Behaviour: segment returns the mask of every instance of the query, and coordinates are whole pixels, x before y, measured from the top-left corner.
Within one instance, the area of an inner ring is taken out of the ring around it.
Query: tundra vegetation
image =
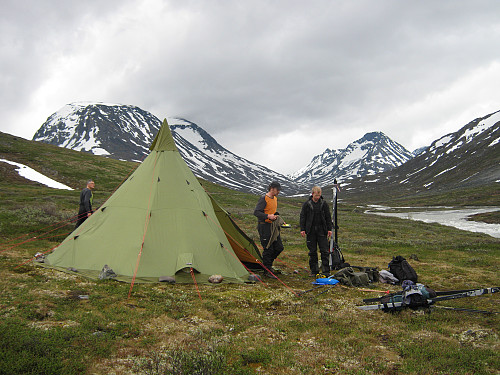
[[[492,374],[500,371],[499,315],[468,313],[436,309],[390,313],[358,310],[363,298],[377,297],[383,294],[345,286],[324,287],[304,294],[298,293],[313,288],[307,269],[308,259],[304,239],[300,237],[298,220],[302,199],[280,197],[280,213],[292,228],[281,230],[285,249],[275,266],[280,270],[279,280],[263,279],[265,283],[198,285],[200,297],[194,284],[135,284],[131,296],[127,298],[130,285],[109,280],[95,281],[38,266],[35,262],[28,262],[35,254],[55,247],[73,228],[67,221],[76,214],[79,190],[89,176],[96,180],[95,205],[100,205],[135,167],[134,163],[122,162],[25,141],[0,134],[0,157],[29,165],[76,189],[72,191],[53,190],[19,178],[12,167],[0,163],[0,374],[322,374]],[[466,232],[439,225],[364,214],[363,202],[349,201],[339,202],[339,244],[348,263],[385,269],[393,256],[403,255],[418,273],[421,282],[438,291],[499,286],[500,240],[483,234]],[[200,182],[231,215],[244,231],[257,241],[256,221],[252,213],[258,197],[226,189],[204,181]],[[498,311],[499,294],[443,302],[438,305]],[[452,194],[429,198],[429,204],[453,205]],[[401,287],[375,283],[368,289],[398,291]],[[491,190],[485,189],[485,200],[491,199]],[[399,197],[398,204],[407,204]]]

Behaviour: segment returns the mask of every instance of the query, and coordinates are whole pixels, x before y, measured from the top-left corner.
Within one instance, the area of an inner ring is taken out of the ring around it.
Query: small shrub
[[[258,348],[260,349],[256,349],[248,350],[246,351],[241,353],[241,356],[245,365],[253,363],[257,363],[264,364],[270,363],[272,358],[271,357],[270,353],[264,348]]]
[[[139,360],[133,368],[140,373],[150,375],[162,375],[166,374],[173,375],[200,375],[223,374],[227,374],[231,373],[224,356],[221,352],[211,348],[204,350],[191,350],[180,348],[181,349],[169,350],[162,352],[154,352],[148,357]]]
[[[73,358],[66,360],[72,356],[68,341],[68,337],[64,337],[64,332],[57,330],[41,331],[28,328],[18,321],[10,320],[4,320],[0,326],[0,374],[76,374],[84,372],[85,366],[81,358]]]

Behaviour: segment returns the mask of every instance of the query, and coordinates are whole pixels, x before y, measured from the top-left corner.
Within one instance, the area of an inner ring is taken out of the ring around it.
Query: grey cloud
[[[318,141],[316,154],[327,147],[336,148],[343,147],[366,131],[380,130],[403,139],[411,139],[416,126],[430,127],[443,122],[444,114],[428,113],[425,123],[414,124],[418,119],[409,119],[406,137],[402,135],[400,122],[408,109],[432,96],[444,93],[470,74],[500,61],[496,48],[500,41],[500,30],[496,19],[500,6],[497,1],[421,1],[417,2],[385,1],[177,1],[133,0],[110,2],[90,1],[76,2],[9,2],[0,24],[2,97],[0,126],[6,130],[6,122],[15,123],[17,113],[30,110],[35,92],[47,96],[47,116],[74,98],[134,104],[152,112],[159,117],[182,116],[198,123],[236,153],[244,153],[252,160],[252,154],[238,138],[255,139],[263,132],[278,128],[281,135],[295,131],[337,132],[348,138]],[[309,161],[310,151],[288,158],[298,169]],[[62,63],[67,58],[74,64],[64,66],[66,77],[59,77],[55,85],[55,61]],[[465,108],[446,108],[447,116],[459,116]],[[477,109],[482,104],[470,93],[470,106]],[[30,124],[34,132],[40,124]]]

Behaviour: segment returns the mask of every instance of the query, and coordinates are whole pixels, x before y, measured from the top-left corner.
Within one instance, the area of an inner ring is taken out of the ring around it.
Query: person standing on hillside
[[[329,246],[328,239],[332,234],[332,229],[333,225],[328,205],[324,200],[322,196],[322,191],[320,187],[314,186],[311,191],[311,195],[308,200],[302,206],[300,217],[300,233],[302,237],[306,237],[306,242],[309,253],[309,264],[311,272],[313,276],[319,273],[317,248],[319,248],[322,264],[322,271],[324,275],[329,276],[330,269],[329,262]]]
[[[272,271],[272,266],[274,261],[284,249],[278,228],[276,239],[272,238],[275,241],[270,242],[272,233],[272,226],[281,221],[277,211],[278,203],[277,195],[280,193],[281,187],[279,183],[273,180],[268,187],[268,191],[265,195],[261,196],[254,210],[254,214],[258,219],[258,231],[263,249],[262,257],[265,270],[265,275],[269,277],[276,278]]]
[[[93,200],[93,194],[92,190],[95,188],[95,184],[93,180],[88,180],[86,187],[81,191],[80,198],[79,210],[78,215],[78,219],[76,223],[75,229],[79,227],[87,218],[91,216],[93,212],[92,208]]]

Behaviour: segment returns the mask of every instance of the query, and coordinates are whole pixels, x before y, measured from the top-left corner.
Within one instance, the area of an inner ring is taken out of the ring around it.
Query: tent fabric
[[[225,282],[247,282],[249,274],[242,262],[261,264],[260,254],[254,242],[243,233],[229,216],[205,191],[184,161],[176,148],[166,119],[151,146],[151,153],[136,170],[101,207],[46,257],[44,265],[96,279],[105,264],[117,274],[116,280],[131,282],[155,282],[166,276],[175,277],[176,282],[194,282],[189,270],[193,269],[197,284],[208,282],[208,277],[214,274],[222,275]]]
[[[209,196],[218,221],[222,227],[231,246],[239,259],[250,268],[254,269],[257,268],[262,268],[262,260],[260,252],[255,242],[246,235],[237,225],[230,216],[215,200],[210,194]]]

